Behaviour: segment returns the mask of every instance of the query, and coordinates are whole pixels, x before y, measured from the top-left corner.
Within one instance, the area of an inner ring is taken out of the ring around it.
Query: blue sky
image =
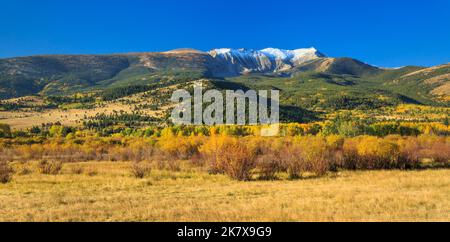
[[[330,56],[337,57],[350,56],[378,66],[393,67],[408,65],[423,65],[428,66],[450,62],[450,0],[440,0],[419,1],[413,0],[390,0],[365,1],[349,0],[333,1],[317,0],[313,1],[285,0],[267,1],[257,0],[184,0],[127,0],[16,0],[12,1],[0,0],[0,58],[6,57],[45,54],[81,54],[159,51],[188,47],[203,50],[222,47],[259,49],[269,47],[290,49],[314,46],[322,52]]]

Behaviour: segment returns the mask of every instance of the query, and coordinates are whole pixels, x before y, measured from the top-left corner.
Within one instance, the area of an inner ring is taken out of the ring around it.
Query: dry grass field
[[[16,171],[12,182],[0,185],[0,221],[450,221],[450,169],[414,171],[346,171],[317,178],[290,180],[238,182],[222,175],[211,175],[196,168],[186,168],[179,172],[154,170],[143,179],[137,179],[130,172],[130,163],[122,162],[65,163],[60,175],[44,175],[34,170],[33,164],[13,164]],[[29,168],[29,172],[24,172],[24,166]]]

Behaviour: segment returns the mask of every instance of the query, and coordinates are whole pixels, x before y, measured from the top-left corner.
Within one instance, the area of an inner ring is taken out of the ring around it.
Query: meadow
[[[16,174],[11,182],[0,186],[0,221],[450,221],[450,171],[445,169],[405,171],[343,171],[327,175],[321,178],[297,179],[280,179],[273,181],[261,181],[241,182],[233,180],[224,175],[212,175],[187,165],[182,170],[177,172],[154,169],[142,179],[136,179],[128,162],[86,162],[82,163],[65,163],[59,175],[48,175],[33,171],[25,175]],[[25,166],[32,167],[38,165],[14,163],[14,168],[19,171]]]

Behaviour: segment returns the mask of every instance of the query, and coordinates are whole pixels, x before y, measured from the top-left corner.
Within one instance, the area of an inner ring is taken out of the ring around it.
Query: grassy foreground
[[[0,184],[0,221],[450,221],[450,170],[396,171],[344,172],[316,179],[242,182],[233,181],[225,176],[208,174],[194,169],[181,172],[160,171],[154,170],[146,179],[136,179],[130,173],[130,163],[95,162],[95,163],[65,164],[61,175],[43,175],[36,172],[26,175],[16,175],[10,184]],[[73,174],[73,166],[82,166],[85,172],[81,175]]]

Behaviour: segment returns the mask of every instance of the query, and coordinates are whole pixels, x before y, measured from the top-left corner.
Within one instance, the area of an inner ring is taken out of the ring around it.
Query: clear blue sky
[[[38,0],[0,0],[0,58],[16,56],[63,53],[67,54],[160,51],[187,47],[205,50],[221,47],[261,49],[259,48],[272,47],[290,49],[313,46],[331,57],[350,56],[378,66],[394,67],[408,65],[434,65],[450,62],[450,0],[431,0],[425,1],[407,0],[381,0],[373,1],[351,0],[330,1],[320,0],[277,0],[271,1],[257,0],[187,0],[183,1],[169,0]]]

